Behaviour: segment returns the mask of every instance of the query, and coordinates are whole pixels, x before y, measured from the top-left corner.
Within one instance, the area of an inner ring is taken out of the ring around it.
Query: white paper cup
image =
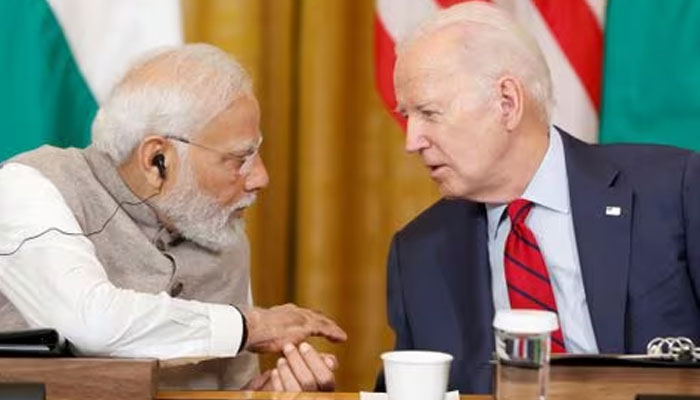
[[[450,364],[453,358],[450,354],[428,351],[393,351],[381,354],[383,362],[386,386],[389,400],[443,400],[446,392],[448,381]]]

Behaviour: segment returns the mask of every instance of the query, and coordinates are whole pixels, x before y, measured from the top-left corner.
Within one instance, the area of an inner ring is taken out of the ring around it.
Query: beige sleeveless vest
[[[222,304],[248,305],[250,301],[249,247],[247,240],[241,240],[234,248],[221,252],[213,252],[187,240],[172,236],[161,227],[153,211],[145,203],[136,206],[124,205],[101,233],[89,237],[110,280],[117,287],[148,293],[166,292],[175,297]],[[126,201],[134,203],[139,201],[128,188],[118,174],[116,167],[108,156],[91,147],[84,150],[44,147],[20,155],[9,161],[25,164],[38,170],[58,188],[84,232],[92,232],[100,229],[117,207],[117,203]],[[246,352],[234,358],[212,360],[196,364],[160,370],[160,388],[225,389],[238,389],[259,372],[257,357]],[[0,318],[4,330],[27,328],[27,324],[13,305],[0,293]]]

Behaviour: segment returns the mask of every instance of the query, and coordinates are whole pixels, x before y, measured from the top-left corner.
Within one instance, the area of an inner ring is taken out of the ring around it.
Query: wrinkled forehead
[[[260,110],[258,102],[254,95],[243,94],[238,96],[230,103],[228,107],[214,117],[201,131],[196,134],[194,139],[206,143],[214,143],[220,146],[222,150],[237,149],[237,148],[254,146],[259,140],[260,136]]]
[[[423,35],[404,45],[397,55],[394,78],[396,83],[405,84],[419,77],[429,76],[435,78],[445,75],[452,75],[462,70],[464,54],[462,50],[459,32],[453,28],[445,28],[438,31]]]
[[[448,35],[426,36],[417,40],[405,47],[402,52],[398,55],[394,78],[396,96],[400,106],[413,102],[426,102],[435,100],[439,98],[444,100],[453,96],[459,91],[467,89],[472,79],[464,63],[458,42]]]

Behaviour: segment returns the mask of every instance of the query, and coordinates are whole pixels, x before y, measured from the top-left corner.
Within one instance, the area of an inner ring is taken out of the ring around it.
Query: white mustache
[[[234,211],[237,211],[248,207],[255,203],[256,199],[257,199],[257,195],[253,193],[246,195],[236,203],[234,207]]]

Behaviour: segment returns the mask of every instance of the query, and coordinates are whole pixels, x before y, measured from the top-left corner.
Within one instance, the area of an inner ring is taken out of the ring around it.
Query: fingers
[[[268,383],[270,379],[271,375],[271,369],[254,378],[243,387],[243,389],[248,390],[257,391],[263,389]]]
[[[333,342],[339,342],[347,340],[347,335],[334,321],[320,313],[299,307],[292,304],[273,307],[267,310],[256,308],[252,308],[244,310],[248,328],[248,337],[245,348],[250,351],[257,352],[275,352],[280,351],[285,343],[297,344],[311,336],[321,336]]]
[[[339,365],[337,359],[334,354],[323,353],[319,353],[321,357],[330,370],[334,371],[338,366]]]
[[[303,391],[317,391],[318,387],[316,383],[316,377],[309,368],[305,360],[295,346],[291,344],[286,344],[283,349],[284,355],[292,372]]]
[[[337,361],[333,355],[327,354],[319,354],[312,346],[307,343],[302,343],[298,350],[293,344],[288,344],[284,346],[284,358],[279,358],[276,370],[273,370],[270,380],[274,390],[278,390],[275,384],[281,385],[284,390],[289,392],[304,391],[331,391],[335,389],[335,379],[333,371],[338,365]]]
[[[333,372],[332,372],[337,364],[334,359],[334,357],[330,358],[323,357],[310,345],[304,342],[299,347],[299,352],[305,364],[313,375],[315,386],[321,391],[333,391],[335,388],[335,381]]]
[[[300,385],[297,381],[294,375],[285,358],[279,358],[277,364],[277,370],[279,371],[279,375],[285,392],[299,392],[303,390]]]
[[[317,312],[309,311],[310,316],[311,336],[321,336],[333,342],[343,342],[347,340],[347,333],[339,327],[334,321],[322,314]]]
[[[318,333],[319,336],[322,336],[333,342],[345,342],[347,339],[347,335],[345,331],[332,321],[328,320],[328,322],[322,327]]]
[[[277,368],[276,368],[271,371],[269,384],[270,382],[272,386],[272,390],[276,392],[284,392],[285,390],[281,378],[279,371]]]

